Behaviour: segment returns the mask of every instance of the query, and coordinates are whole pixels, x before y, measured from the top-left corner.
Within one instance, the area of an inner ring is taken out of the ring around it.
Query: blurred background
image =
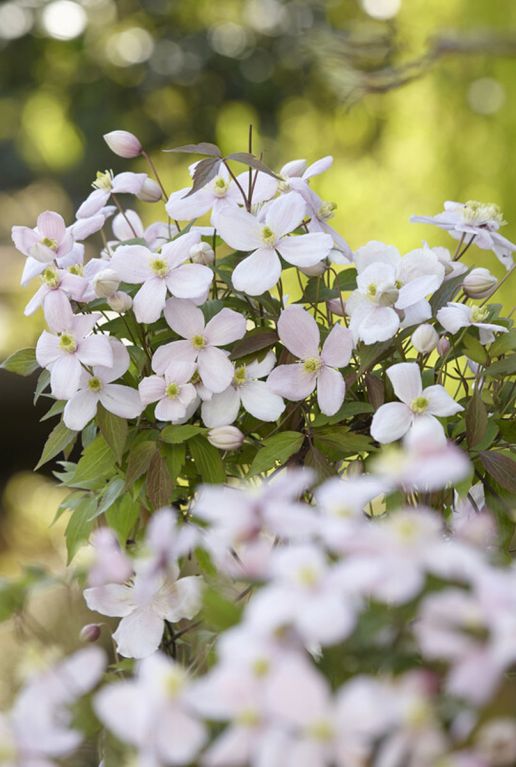
[[[12,224],[34,225],[37,214],[46,208],[60,211],[70,223],[76,206],[86,197],[97,170],[143,170],[110,154],[101,134],[118,128],[134,132],[152,154],[169,189],[187,184],[186,160],[161,153],[161,149],[195,141],[215,141],[226,151],[246,150],[248,124],[255,126],[255,149],[276,169],[288,160],[304,157],[311,161],[328,153],[335,156],[335,166],[314,184],[321,197],[338,202],[335,224],[354,248],[373,238],[396,244],[403,251],[419,246],[425,237],[432,244],[450,244],[439,230],[407,223],[411,213],[432,214],[441,210],[443,201],[477,199],[499,203],[509,223],[503,233],[516,240],[516,168],[513,137],[516,133],[516,2],[510,0],[170,0],[9,0],[0,3],[0,360],[19,347],[33,345],[41,327],[41,315],[23,319],[23,307],[36,287],[19,288],[23,259],[10,245]],[[3,433],[0,466],[0,575],[15,574],[25,562],[40,561],[57,569],[62,565],[62,527],[48,528],[62,495],[48,475],[31,473],[51,424],[37,422],[43,410],[32,407],[34,381],[0,372],[0,402]],[[499,275],[504,271],[491,254],[477,251],[470,256]],[[149,204],[139,210],[147,222],[159,213]],[[504,301],[510,300],[510,286],[505,286]]]

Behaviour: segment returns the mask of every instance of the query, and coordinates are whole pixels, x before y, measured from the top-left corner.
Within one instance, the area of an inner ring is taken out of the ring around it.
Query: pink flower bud
[[[117,291],[107,298],[107,302],[111,309],[116,312],[121,313],[127,312],[131,309],[132,305],[132,298],[126,293],[122,291]]]
[[[486,297],[491,291],[497,283],[497,278],[490,273],[488,269],[480,267],[472,269],[470,273],[464,278],[463,285],[463,289],[467,296],[476,299]]]
[[[437,351],[441,356],[445,356],[448,352],[450,348],[450,342],[446,336],[442,336],[439,340],[436,347]]]
[[[143,149],[141,144],[137,137],[133,134],[127,131],[121,130],[117,130],[104,134],[103,138],[111,150],[117,155],[123,158],[128,159],[134,158],[140,155]]]
[[[79,636],[80,640],[86,642],[94,642],[98,640],[101,634],[101,624],[86,624],[81,630]]]
[[[112,268],[107,268],[102,270],[96,274],[93,280],[93,285],[96,296],[100,298],[108,298],[112,296],[118,288],[120,283],[120,280],[116,272]]]
[[[198,264],[209,265],[213,263],[214,259],[214,252],[211,246],[205,242],[201,242],[191,247],[189,252],[191,261]]]
[[[138,199],[147,202],[155,202],[159,201],[162,197],[162,192],[158,184],[154,180],[147,178],[144,182],[140,190],[137,194]]]
[[[339,298],[335,298],[327,301],[327,305],[330,311],[338,316],[345,316],[345,303],[343,299],[342,302]]]
[[[429,353],[435,349],[438,343],[439,339],[438,333],[436,331],[430,324],[425,323],[416,328],[411,338],[412,343],[416,350],[421,353]]]
[[[228,425],[211,429],[208,433],[207,437],[210,444],[221,450],[238,450],[244,441],[244,434],[235,426]]]

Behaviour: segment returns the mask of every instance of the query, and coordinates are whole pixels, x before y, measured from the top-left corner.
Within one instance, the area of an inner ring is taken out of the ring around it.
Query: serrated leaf
[[[182,425],[171,425],[164,428],[161,432],[161,436],[162,440],[170,444],[179,444],[184,442],[193,437],[206,432],[204,427],[188,424]]]
[[[156,449],[150,461],[146,479],[146,493],[154,509],[158,509],[169,504],[170,502],[173,489],[173,483],[171,478],[165,461],[158,450]]]
[[[268,438],[264,441],[264,445],[257,453],[251,465],[249,472],[249,476],[253,476],[257,474],[265,472],[279,465],[283,465],[286,461],[300,449],[304,441],[304,434],[294,431],[285,431]]]
[[[36,359],[34,348],[30,347],[31,348],[24,348],[13,353],[0,365],[0,367],[10,372],[23,376],[29,376],[38,369],[39,365]]]
[[[82,544],[87,541],[93,528],[96,509],[96,497],[92,494],[84,497],[84,501],[75,508],[70,517],[65,532],[65,536],[68,559],[66,564],[69,564]]]
[[[114,458],[112,450],[102,435],[98,435],[84,450],[69,485],[73,487],[78,487],[88,489],[94,489],[102,485],[103,481],[113,473],[115,469]]]
[[[45,443],[40,459],[35,467],[35,471],[60,453],[76,439],[78,432],[68,429],[61,420],[53,429],[50,433]]]
[[[274,329],[263,327],[259,327],[250,331],[240,340],[236,342],[230,356],[230,360],[236,360],[256,352],[262,351],[274,345],[278,340],[278,335]]]
[[[193,176],[193,183],[191,188],[187,194],[183,195],[183,199],[190,196],[201,189],[213,179],[217,175],[221,161],[219,158],[210,159],[212,158],[202,160],[196,164]]]
[[[123,455],[128,433],[128,425],[126,420],[109,412],[99,403],[97,411],[96,420],[100,431],[105,440],[110,447],[118,464],[121,462]]]
[[[148,440],[142,442],[130,450],[128,460],[126,475],[126,481],[125,485],[127,489],[148,470],[152,457],[156,450],[156,442]]]
[[[226,477],[224,467],[219,451],[204,438],[200,436],[195,436],[188,443],[190,454],[194,461],[196,468],[204,482],[216,484],[225,482]]]
[[[271,176],[278,179],[281,178],[260,160],[250,153],[242,152],[228,154],[225,159],[242,163]]]
[[[222,151],[214,144],[207,142],[201,142],[196,144],[188,144],[175,148],[162,150],[167,153],[173,153],[202,154],[222,158]]]
[[[516,461],[505,454],[493,451],[482,451],[479,455],[482,464],[489,475],[503,488],[511,493],[516,493]]]
[[[488,422],[488,415],[486,407],[481,398],[479,391],[476,389],[468,404],[465,415],[466,429],[466,435],[468,446],[472,450],[483,438],[487,428]]]

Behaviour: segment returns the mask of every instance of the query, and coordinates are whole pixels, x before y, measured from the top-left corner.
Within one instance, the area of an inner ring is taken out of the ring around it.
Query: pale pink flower
[[[202,406],[202,419],[205,425],[210,428],[232,424],[237,418],[241,404],[247,412],[264,422],[272,422],[277,420],[285,408],[283,400],[271,390],[267,382],[258,380],[269,374],[274,367],[276,359],[273,353],[269,352],[261,362],[255,361],[248,364],[236,365],[231,385],[224,391],[219,394],[214,394],[210,400],[204,402]]]
[[[305,202],[298,194],[290,193],[275,200],[267,207],[263,221],[245,211],[235,207],[225,207],[217,216],[217,230],[227,244],[240,251],[253,251],[253,253],[242,260],[233,271],[232,280],[235,289],[256,296],[274,287],[281,275],[281,265],[279,254],[289,264],[299,267],[313,266],[327,256],[333,245],[333,241],[329,235],[321,233],[313,233],[296,236],[287,236],[302,223],[305,213]]]
[[[116,682],[105,687],[95,696],[94,707],[96,714],[103,723],[119,740],[136,748],[138,755],[138,764],[150,767],[161,767],[165,765],[186,765],[194,762],[207,737],[205,728],[195,715],[189,701],[190,693],[187,673],[179,664],[159,652],[138,663],[136,678]]]
[[[401,402],[384,404],[375,412],[371,426],[371,434],[375,440],[384,444],[392,442],[400,438],[409,431],[416,419],[425,418],[445,417],[453,415],[463,410],[462,406],[455,402],[442,385],[434,385],[423,389],[420,370],[418,364],[407,362],[394,365],[386,370],[396,395]]]
[[[201,381],[211,392],[218,393],[224,391],[233,379],[234,368],[228,357],[228,353],[219,348],[242,338],[246,330],[246,321],[244,316],[228,308],[224,308],[206,323],[202,311],[191,301],[170,299],[166,302],[165,318],[169,326],[184,340],[174,341],[158,348],[153,359],[153,368],[157,374],[163,374],[170,365],[182,365],[188,368],[196,363]],[[195,267],[205,269],[206,267],[191,265]]]
[[[185,263],[189,257],[190,248],[200,240],[199,232],[189,232],[164,245],[159,253],[153,253],[147,247],[139,245],[121,245],[115,252],[111,260],[111,265],[123,281],[143,285],[134,297],[133,306],[137,322],[152,323],[159,319],[166,302],[167,292],[179,298],[194,299],[202,295],[208,288],[213,278],[213,271],[204,265]]]
[[[94,190],[80,206],[76,214],[78,219],[90,218],[96,215],[106,206],[111,194],[127,193],[137,195],[141,192],[144,185],[148,178],[147,173],[141,173],[125,172],[114,175],[112,171],[106,170],[107,171],[97,173],[97,177],[93,184]]]
[[[141,143],[135,135],[125,130],[114,130],[103,135],[104,140],[112,151],[117,155],[123,158],[128,159],[134,158],[140,155],[143,150]]]
[[[301,360],[297,363],[277,366],[269,376],[268,381],[273,392],[290,400],[297,401],[304,399],[317,388],[317,400],[321,412],[330,416],[337,412],[342,404],[345,394],[345,380],[337,369],[346,366],[350,359],[353,347],[352,337],[349,330],[338,324],[333,327],[320,350],[320,333],[317,324],[311,315],[299,306],[291,305],[281,313],[278,323],[278,333],[282,343],[292,354]]]
[[[24,255],[32,258],[44,264],[51,263],[54,259],[66,256],[74,246],[74,240],[70,232],[66,227],[62,215],[51,211],[46,211],[38,216],[37,225],[34,229],[23,226],[13,226],[12,231],[12,238],[16,248]]]
[[[300,189],[299,192],[305,201],[307,214],[310,219],[307,226],[309,232],[322,232],[328,234],[332,237],[334,245],[334,249],[330,252],[329,257],[334,263],[345,264],[351,263],[353,256],[350,246],[347,242],[328,222],[334,216],[334,212],[336,208],[336,204],[323,201],[315,192],[306,185],[304,189]]]
[[[298,192],[302,192],[309,188],[308,183],[310,179],[324,172],[333,165],[333,157],[329,155],[315,161],[309,165],[305,159],[300,159],[291,161],[282,166],[279,173],[281,180],[279,186],[281,191],[290,190],[294,190]]]
[[[87,315],[74,315],[70,314],[53,318],[52,324],[55,334],[43,331],[36,345],[36,358],[40,366],[49,369],[51,374],[51,390],[56,399],[70,399],[79,388],[84,365],[89,366],[97,365],[109,368],[113,363],[113,353],[108,337],[98,334],[93,336],[91,332],[101,316],[98,312]]]
[[[480,342],[484,344],[491,343],[494,339],[493,332],[500,332],[504,333],[509,332],[507,328],[498,324],[485,322],[489,315],[489,311],[488,307],[480,306],[470,306],[460,303],[449,302],[447,305],[439,310],[436,315],[437,319],[449,334],[456,334],[460,329],[472,326],[479,329]]]
[[[92,587],[100,586],[110,583],[123,583],[129,579],[134,571],[131,561],[121,549],[114,531],[107,527],[101,527],[94,531],[91,538],[91,542],[94,552],[94,561],[88,572],[88,584]]]
[[[172,363],[162,375],[154,375],[146,377],[139,384],[140,397],[145,406],[156,401],[155,416],[157,420],[176,423],[185,417],[189,407],[197,398],[195,386],[190,382],[195,369],[195,363],[176,366]]]
[[[87,279],[79,275],[63,269],[58,269],[50,264],[45,266],[41,276],[42,284],[26,306],[24,312],[25,316],[31,316],[41,305],[48,323],[52,323],[52,317],[71,311],[70,300],[81,301],[88,286]]]
[[[107,339],[112,351],[112,364],[108,366],[93,365],[91,372],[83,370],[78,389],[65,405],[63,416],[64,423],[69,428],[77,431],[82,430],[95,415],[99,402],[108,411],[123,418],[135,418],[140,415],[143,409],[143,405],[137,390],[125,385],[112,383],[122,376],[129,369],[130,359],[126,347],[118,340],[111,337]]]

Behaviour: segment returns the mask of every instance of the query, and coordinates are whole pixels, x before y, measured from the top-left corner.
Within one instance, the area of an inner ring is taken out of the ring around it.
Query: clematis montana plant
[[[57,513],[66,515],[67,583],[74,579],[90,616],[79,641],[105,643],[39,665],[0,718],[0,764],[51,767],[71,758],[79,765],[89,739],[102,765],[250,767],[506,767],[516,763],[516,726],[510,704],[516,658],[516,569],[512,562],[516,518],[511,499],[516,490],[513,419],[516,330],[493,295],[512,274],[513,243],[499,233],[504,218],[496,204],[446,202],[443,214],[414,217],[430,241],[433,224],[458,242],[453,250],[416,239],[408,254],[372,238],[352,251],[353,227],[341,234],[329,223],[337,205],[319,197],[316,176],[331,171],[332,158],[289,161],[276,171],[252,150],[225,155],[212,143],[189,145],[166,151],[193,156],[190,186],[168,191],[140,141],[127,131],[112,131],[104,138],[116,156],[138,164],[134,170],[100,171],[70,224],[52,210],[13,230],[13,243],[23,257],[22,283],[39,282],[25,313],[41,312],[47,326],[34,346],[11,355],[3,368],[35,379],[36,399],[49,400],[48,418],[56,419],[38,466],[51,462],[57,481],[68,492]],[[1,618],[22,613],[30,586],[42,587],[51,575],[37,570],[0,588]],[[145,228],[139,213],[143,204],[153,205],[155,220]],[[491,257],[508,269],[500,281],[489,271]]]

